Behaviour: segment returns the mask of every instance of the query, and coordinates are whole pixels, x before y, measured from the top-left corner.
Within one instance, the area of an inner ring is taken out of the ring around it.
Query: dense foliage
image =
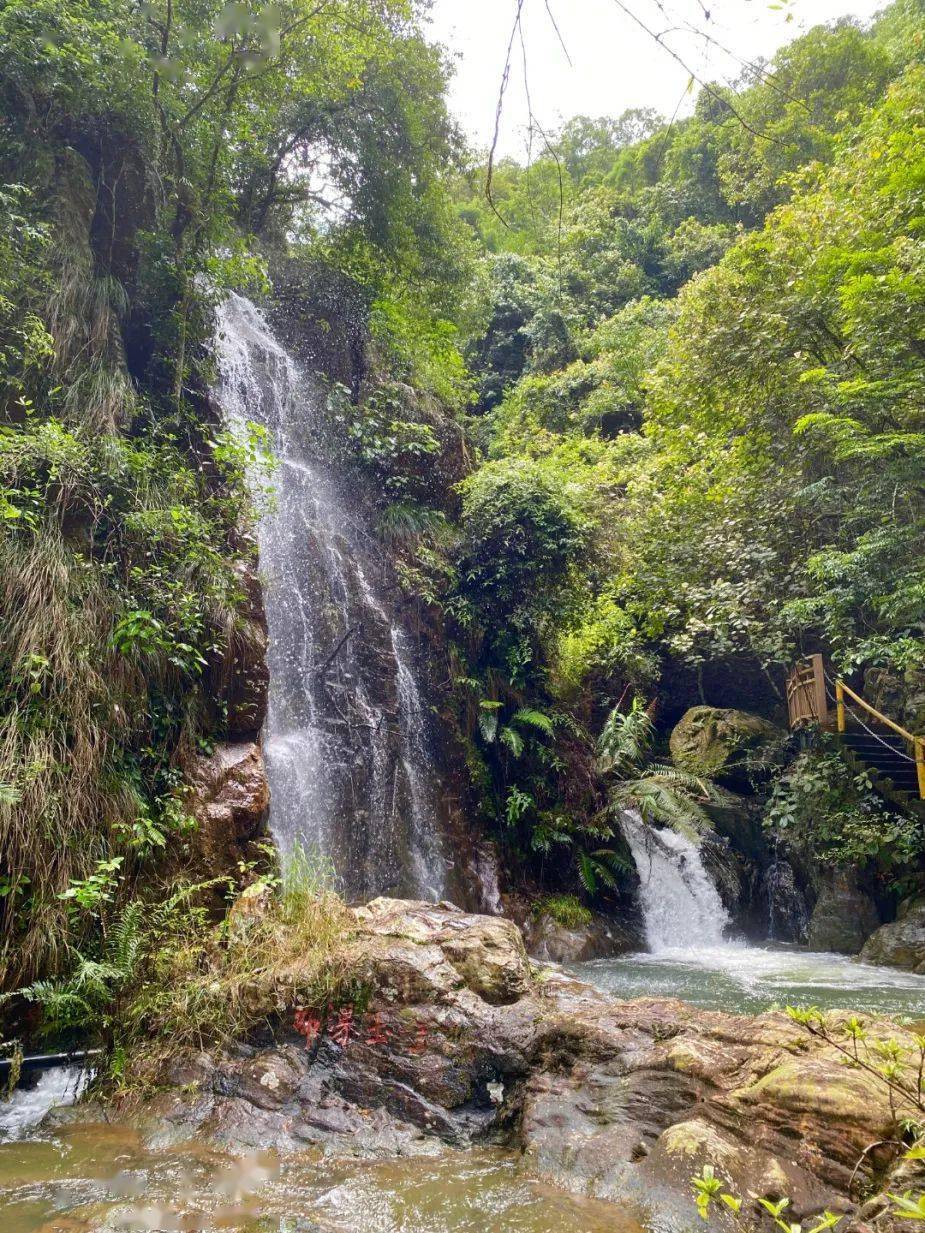
[[[181,793],[184,758],[225,730],[232,663],[251,635],[245,580],[254,563],[244,469],[263,441],[238,442],[222,431],[209,400],[212,307],[227,287],[264,288],[266,258],[282,242],[353,277],[372,309],[376,342],[399,376],[427,377],[446,348],[440,306],[465,269],[463,250],[450,241],[459,229],[441,182],[456,140],[443,103],[445,72],[440,52],[423,42],[412,3],[245,4],[85,0],[65,5],[7,0],[0,7],[0,516],[0,965],[5,983],[64,970],[102,950],[107,917],[188,862],[191,828]],[[439,369],[441,393],[453,392],[453,378]],[[412,355],[406,344],[424,322]]]
[[[736,91],[706,87],[689,119],[666,124],[651,113],[571,121],[529,168],[504,159],[493,170],[489,202],[479,164],[457,182],[458,209],[485,249],[468,310],[467,356],[477,382],[471,427],[485,460],[466,486],[449,612],[465,616],[463,694],[504,717],[525,706],[545,712],[555,727],[555,742],[539,737],[512,753],[474,732],[494,815],[509,841],[546,851],[552,822],[558,848],[599,848],[605,802],[592,769],[593,738],[613,705],[660,698],[668,719],[695,702],[744,706],[780,717],[785,671],[801,653],[818,650],[859,684],[876,671],[920,697],[925,654],[923,336],[922,227],[925,13],[919,3],[899,0],[866,31],[849,20],[812,30],[765,65],[748,67]],[[918,828],[911,823],[899,856],[883,830],[883,868],[915,870],[922,854]],[[824,859],[858,864],[855,840],[835,826]],[[845,767],[830,799],[834,816],[851,790]],[[474,517],[474,497],[491,502],[491,516]],[[914,708],[895,717],[922,723]],[[562,514],[546,514],[552,492]]]
[[[133,901],[198,876],[182,785],[186,757],[228,733],[231,664],[254,633],[246,586],[254,564],[245,468],[265,443],[229,439],[209,399],[213,306],[229,288],[269,291],[268,271],[349,288],[362,354],[353,388],[332,388],[330,408],[346,462],[373,479],[380,533],[447,683],[440,710],[467,763],[474,811],[504,847],[519,875],[551,891],[559,915],[576,921],[594,899],[622,894],[630,869],[614,809],[633,798],[652,819],[703,827],[713,788],[652,760],[667,721],[699,700],[775,713],[787,665],[814,649],[859,682],[873,671],[913,692],[925,671],[925,371],[925,11],[920,0],[898,0],[867,30],[848,20],[811,31],[731,87],[704,87],[689,118],[667,122],[650,111],[569,122],[531,166],[498,160],[487,199],[484,159],[467,159],[445,108],[446,62],[423,36],[417,0],[258,3],[1,0],[0,12],[0,956],[7,985],[105,963]],[[823,865],[866,862],[905,888],[921,859],[921,833],[891,812],[882,818],[833,754],[793,765],[772,794],[768,818],[781,831],[823,814],[813,858]],[[185,935],[181,951],[204,971],[220,959]]]

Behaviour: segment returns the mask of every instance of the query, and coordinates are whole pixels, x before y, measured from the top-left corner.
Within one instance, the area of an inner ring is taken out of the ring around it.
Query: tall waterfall
[[[704,866],[699,850],[691,840],[669,828],[657,829],[647,826],[637,810],[622,811],[621,824],[640,877],[640,899],[648,948],[656,954],[668,951],[702,949],[724,945],[724,930],[731,924],[729,915],[712,880]]]
[[[349,897],[363,900],[381,892],[438,899],[445,893],[446,869],[438,828],[436,786],[431,777],[426,712],[416,680],[410,640],[387,607],[387,575],[379,545],[367,534],[359,508],[325,459],[323,386],[278,343],[260,310],[244,298],[233,294],[220,309],[216,347],[219,375],[217,393],[229,425],[241,431],[250,420],[269,432],[278,466],[272,480],[273,497],[259,519],[258,536],[269,640],[269,707],[263,741],[271,790],[270,829],[284,852],[297,842],[330,858]]]

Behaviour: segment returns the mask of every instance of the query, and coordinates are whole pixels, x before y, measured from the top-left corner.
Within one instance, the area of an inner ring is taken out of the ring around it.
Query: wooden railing
[[[824,727],[829,726],[831,721],[826,686],[826,676],[822,655],[813,655],[798,663],[787,677],[787,698],[790,726],[793,730],[808,722]],[[925,800],[925,736],[912,733],[879,711],[837,677],[833,682],[835,695],[835,722],[838,733],[847,732],[849,707],[858,707],[875,722],[884,726],[903,739],[908,746],[915,768],[920,800]]]
[[[826,693],[823,657],[819,654],[808,657],[796,665],[787,678],[787,699],[790,727],[793,729],[808,722],[826,726],[828,722],[828,706]]]
[[[890,729],[906,741],[911,749],[916,771],[920,799],[925,800],[925,738],[912,733],[880,712],[838,678],[835,682],[837,729],[841,734],[847,730],[846,695],[876,721]]]

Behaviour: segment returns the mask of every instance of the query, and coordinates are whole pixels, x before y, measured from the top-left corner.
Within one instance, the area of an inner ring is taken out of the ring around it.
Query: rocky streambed
[[[192,1141],[230,1152],[322,1150],[328,1158],[368,1156],[382,1159],[430,1153],[440,1146],[505,1145],[536,1178],[572,1192],[645,1210],[656,1193],[689,1217],[689,1177],[708,1162],[734,1186],[759,1196],[791,1196],[794,1217],[828,1208],[868,1220],[886,1211],[885,1190],[920,1185],[891,1141],[906,1110],[880,1079],[852,1062],[841,1043],[816,1038],[782,1013],[740,1016],[694,1008],[680,1001],[646,998],[622,1003],[556,970],[531,963],[517,927],[504,919],[467,914],[449,906],[380,899],[357,911],[356,966],[363,990],[362,1009],[332,1017],[324,1027],[287,1005],[262,1036],[224,1053],[187,1056],[157,1075],[158,1093],[130,1115],[148,1143],[162,1149]],[[866,1022],[869,1041],[892,1039],[914,1051],[912,1035],[885,1018]]]

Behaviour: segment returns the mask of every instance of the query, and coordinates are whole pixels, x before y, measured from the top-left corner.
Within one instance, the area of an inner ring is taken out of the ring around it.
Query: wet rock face
[[[883,1083],[846,1065],[840,1052],[776,1012],[750,1018],[698,1010],[674,1000],[650,999],[621,1003],[555,971],[530,965],[517,927],[499,918],[474,916],[440,905],[380,899],[357,911],[356,973],[365,997],[340,1035],[331,1026],[308,1045],[293,1028],[293,1007],[282,1011],[272,1033],[227,1053],[187,1058],[159,1077],[164,1089],[148,1107],[159,1137],[205,1137],[226,1145],[292,1148],[314,1143],[334,1151],[385,1153],[423,1149],[432,1135],[454,1144],[489,1138],[521,1147],[534,1168],[554,1183],[611,1199],[671,1185],[688,1205],[689,1176],[711,1162],[732,1185],[765,1196],[791,1195],[794,1218],[823,1209],[852,1210],[848,1185],[864,1189],[892,1159],[869,1145],[890,1135],[897,1123]],[[870,1020],[869,1036],[903,1038],[903,1030],[886,1021]]]
[[[919,898],[912,902],[901,905],[897,920],[878,929],[868,939],[861,952],[862,960],[876,964],[898,967],[925,975],[925,898]]]
[[[871,897],[859,889],[853,871],[835,871],[825,877],[808,925],[807,943],[811,949],[854,955],[858,954],[873,931],[877,929],[880,921],[876,906]]]
[[[210,755],[197,757],[186,767],[186,777],[190,791],[182,803],[199,825],[192,843],[201,866],[214,875],[233,870],[247,844],[259,836],[263,829],[269,804],[269,788],[262,751],[256,742],[220,743]]]
[[[764,910],[765,936],[772,940],[800,943],[805,942],[809,921],[809,913],[803,891],[798,883],[794,868],[788,861],[776,855],[763,872],[758,899]]]
[[[227,707],[226,732],[233,739],[256,738],[266,718],[268,700],[269,674],[266,661],[268,638],[260,581],[255,570],[241,565],[238,571],[241,588],[245,598],[236,629],[232,637],[228,675],[223,691]]]
[[[783,733],[772,724],[758,716],[743,711],[705,706],[696,706],[687,711],[672,731],[669,743],[672,759],[677,766],[693,774],[716,779],[733,787],[748,787],[749,775],[762,756],[770,752],[783,739]]]
[[[569,927],[556,920],[551,914],[544,912],[537,916],[528,914],[523,923],[524,938],[529,954],[538,960],[563,964],[574,963],[620,955],[641,946],[641,938],[625,926],[596,915],[587,926]]]

